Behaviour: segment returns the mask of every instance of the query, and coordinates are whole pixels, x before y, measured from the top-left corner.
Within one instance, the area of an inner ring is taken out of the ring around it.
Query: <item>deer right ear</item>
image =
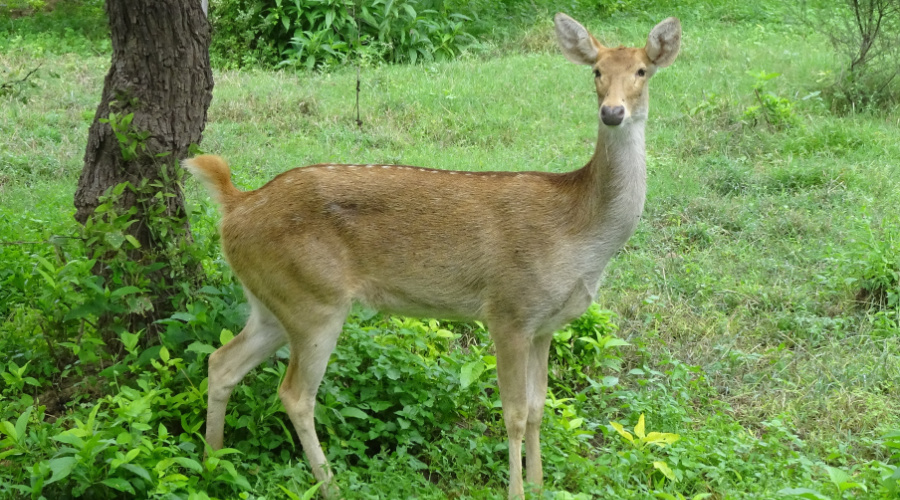
[[[594,65],[597,61],[600,45],[580,23],[567,15],[562,13],[557,13],[554,19],[558,43],[565,57],[576,64]]]

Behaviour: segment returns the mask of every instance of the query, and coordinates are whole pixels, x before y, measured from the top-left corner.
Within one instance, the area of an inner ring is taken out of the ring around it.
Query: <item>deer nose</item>
[[[620,105],[621,106],[601,106],[601,119],[604,124],[610,126],[617,126],[621,124],[625,116],[625,107]]]

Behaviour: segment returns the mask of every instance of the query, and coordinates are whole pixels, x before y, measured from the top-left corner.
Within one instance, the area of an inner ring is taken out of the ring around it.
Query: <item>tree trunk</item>
[[[101,249],[97,273],[109,278],[104,257],[109,258],[117,252],[102,252],[109,247],[127,249],[128,260],[159,270],[159,256],[177,240],[191,241],[180,182],[181,172],[179,161],[187,156],[191,145],[200,143],[212,95],[213,81],[209,61],[210,28],[201,0],[106,0],[113,50],[110,69],[105,79],[101,100],[90,128],[83,169],[75,195],[76,219],[84,225],[111,229],[108,207],[98,212],[97,208],[108,202],[118,216],[134,209],[131,225],[121,227],[121,235],[139,243],[139,248],[121,239],[95,239]],[[112,198],[102,199],[113,187],[128,182],[127,187]],[[177,274],[169,269],[154,276],[171,282]],[[151,295],[155,307],[168,298]],[[97,220],[104,220],[105,226],[98,226]]]

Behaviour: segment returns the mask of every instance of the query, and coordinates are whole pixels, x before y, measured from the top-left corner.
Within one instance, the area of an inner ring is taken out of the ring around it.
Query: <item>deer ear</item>
[[[653,64],[659,67],[665,67],[670,65],[675,59],[680,49],[681,35],[681,26],[679,20],[674,17],[670,17],[661,22],[650,32],[645,50],[649,58]]]
[[[577,64],[592,65],[597,62],[599,50],[602,46],[580,23],[567,15],[559,12],[554,18],[555,28],[559,45],[566,58]]]

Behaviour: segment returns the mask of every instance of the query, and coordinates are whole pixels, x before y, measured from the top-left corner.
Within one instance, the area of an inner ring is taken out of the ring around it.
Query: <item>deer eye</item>
[[[637,71],[637,76],[639,77],[643,77],[647,74],[646,73],[645,69],[642,68]]]
[[[599,78],[601,77],[601,73],[598,69],[594,69],[593,72],[595,78]]]

